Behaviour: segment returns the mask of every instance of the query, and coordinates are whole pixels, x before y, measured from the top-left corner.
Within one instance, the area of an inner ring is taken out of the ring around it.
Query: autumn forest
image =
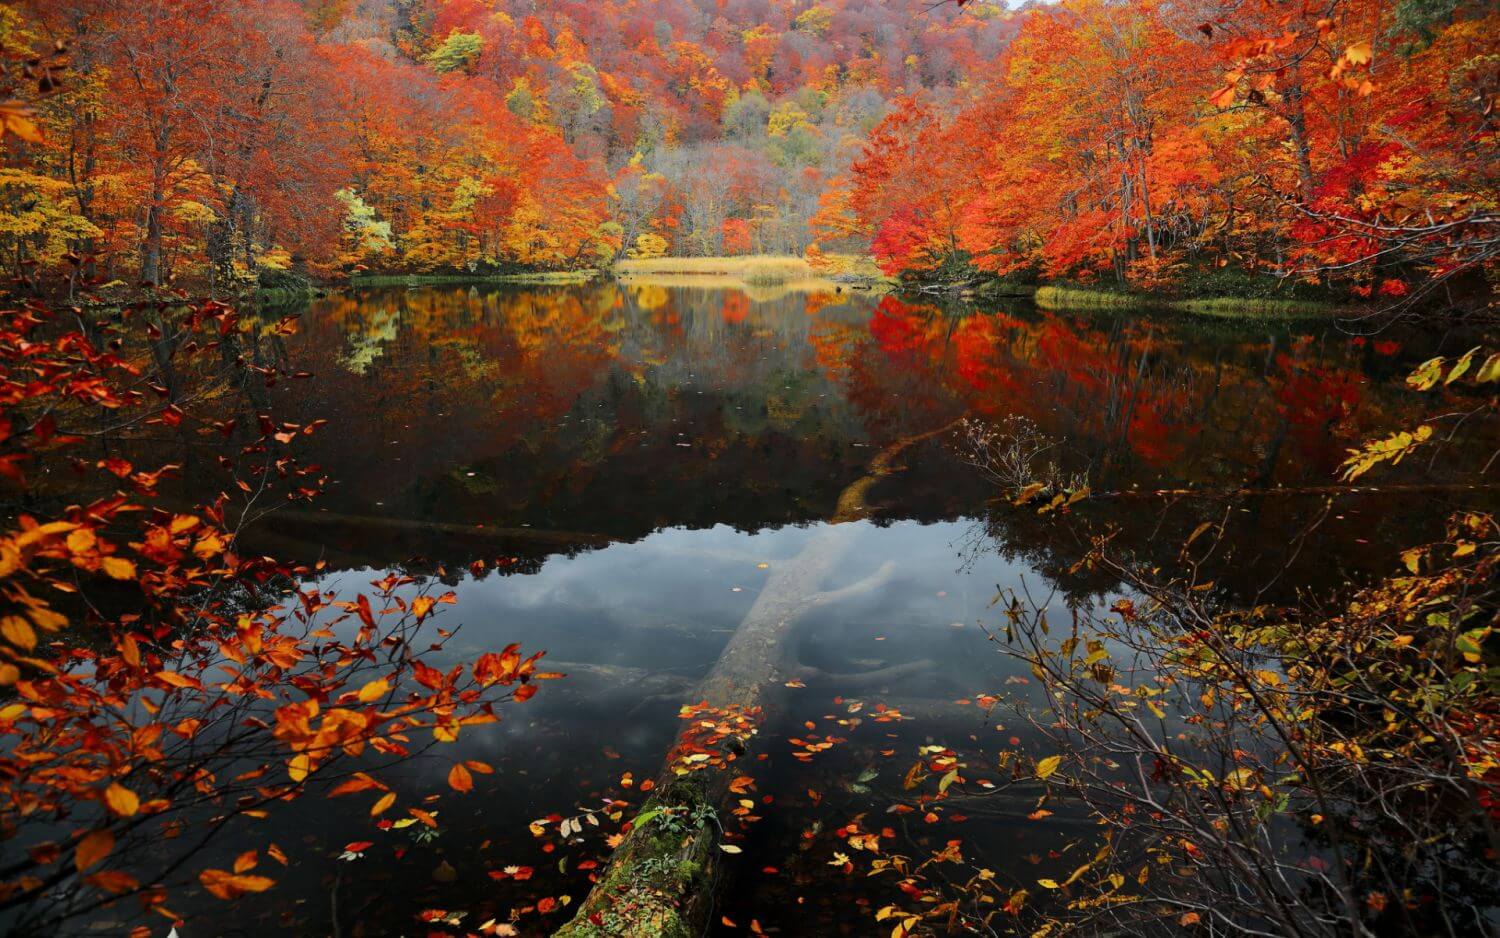
[[[18,935],[681,938],[700,935],[1465,937],[1497,931],[1500,896],[1500,10],[1460,0],[0,0],[0,933]]]
[[[635,256],[872,251],[886,275],[916,277],[971,270],[1030,280],[1094,282],[1145,289],[1293,290],[1305,282],[1345,297],[1398,297],[1478,283],[1494,242],[1493,11],[1425,0],[1231,9],[1208,4],[1072,3],[1013,10],[1001,4],[694,2],[517,4],[428,0],[124,3],[102,1],[7,5],[0,40],[13,58],[57,44],[37,83],[15,74],[10,94],[34,116],[10,118],[23,144],[6,162],[4,258],[17,276],[67,270],[67,255],[87,256],[89,273],[130,282],[206,282],[222,292],[292,268],[325,278],[349,273],[581,268]]]

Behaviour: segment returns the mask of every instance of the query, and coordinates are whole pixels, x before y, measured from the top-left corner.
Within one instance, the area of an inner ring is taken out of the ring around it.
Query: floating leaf
[[[139,882],[135,877],[125,872],[116,870],[105,870],[86,876],[85,881],[110,893],[119,894],[138,888]]]
[[[220,899],[231,900],[244,894],[264,892],[275,884],[274,880],[264,876],[231,873],[227,871],[215,869],[208,869],[199,874],[199,879],[205,889]]]
[[[473,781],[472,776],[468,769],[462,764],[454,764],[450,770],[448,777],[448,783],[454,790],[465,793],[472,791],[473,787]]]

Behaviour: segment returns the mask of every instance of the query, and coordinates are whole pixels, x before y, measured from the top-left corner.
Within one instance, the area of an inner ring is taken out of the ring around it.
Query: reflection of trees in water
[[[946,309],[860,295],[787,293],[761,302],[733,289],[609,286],[368,291],[319,300],[289,336],[269,322],[227,344],[224,354],[315,371],[317,381],[225,387],[225,408],[248,426],[267,411],[294,422],[329,416],[334,432],[309,439],[310,455],[330,479],[326,507],[337,513],[637,537],[660,526],[726,523],[748,529],[826,516],[841,485],[856,475],[870,445],[925,431],[966,413],[995,422],[1021,417],[1056,441],[1059,473],[1086,475],[1096,491],[1181,487],[1289,486],[1327,479],[1345,444],[1408,408],[1395,382],[1398,342],[1363,347],[1334,332],[1300,335],[1277,329],[1231,330],[1172,321],[1046,314],[1027,309]],[[872,491],[872,502],[907,517],[948,517],[977,510],[976,478],[959,471],[931,445],[906,457],[910,471]],[[1293,531],[1307,502],[1246,499],[1234,510],[1250,552]],[[1091,505],[1147,544],[1158,529],[1162,503]],[[220,486],[210,437],[178,440],[194,486]],[[361,539],[336,537],[336,527],[281,526],[312,544]],[[406,531],[375,543],[440,545],[443,539]],[[1178,503],[1166,513],[1192,529],[1206,510]],[[1036,550],[1057,550],[1056,537],[1038,530]]]
[[[696,522],[711,523],[716,483],[735,473],[751,492],[787,488],[799,465],[827,465],[829,431],[846,438],[859,432],[835,392],[806,368],[805,319],[799,298],[750,305],[743,318],[725,317],[721,291],[673,291],[651,309],[639,306],[632,291],[609,287],[567,290],[428,291],[397,297],[341,298],[313,311],[301,340],[303,354],[324,362],[342,355],[345,336],[371,322],[366,310],[378,300],[399,310],[401,331],[364,375],[324,375],[314,405],[337,415],[345,430],[318,455],[340,481],[334,495],[409,517],[455,517],[482,495],[488,515],[531,512],[591,493],[605,501],[644,467],[700,491],[705,504]],[[350,470],[351,454],[379,452],[387,471],[377,476]],[[480,492],[466,482],[469,472],[498,482],[493,491]]]
[[[1337,517],[1324,510],[1325,495],[1276,491],[1329,484],[1346,447],[1412,407],[1397,381],[1371,379],[1398,371],[1383,362],[1401,348],[1391,341],[1372,363],[1369,350],[1336,332],[1298,336],[1274,330],[1225,333],[1170,322],[1003,312],[963,317],[886,298],[865,332],[853,327],[816,329],[820,365],[844,376],[851,399],[883,417],[885,398],[899,392],[911,407],[911,385],[889,375],[892,368],[923,376],[921,409],[962,409],[997,426],[1024,424],[1035,437],[1056,442],[1045,461],[1050,475],[1085,476],[1096,492],[1115,493],[1076,507],[1092,521],[1121,529],[1122,544],[1145,556],[1166,555],[1158,545],[1179,543],[1200,523],[1228,514],[1232,557],[1220,586],[1249,596],[1286,560],[1307,568],[1287,582],[1336,585],[1352,574],[1380,569],[1379,530],[1342,523],[1359,515],[1389,528],[1430,525],[1433,514],[1424,499],[1367,494],[1348,500]],[[1062,582],[1077,599],[1113,584],[1075,566],[1088,541],[1036,515],[1035,509],[1002,505],[991,511],[992,529],[1008,557],[1025,560]],[[1200,495],[1145,496],[1157,489],[1194,489]]]

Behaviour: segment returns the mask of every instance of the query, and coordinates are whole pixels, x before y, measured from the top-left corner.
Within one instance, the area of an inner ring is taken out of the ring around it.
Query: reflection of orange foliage
[[[869,331],[882,351],[893,357],[911,357],[923,350],[931,338],[925,327],[931,323],[931,315],[923,316],[924,309],[900,302],[892,297],[884,297],[870,322]]]
[[[849,324],[817,318],[812,323],[809,335],[809,341],[813,349],[816,363],[831,380],[836,382],[842,380],[855,347],[860,340],[861,333]]]
[[[459,290],[346,296],[324,301],[305,319],[299,342],[313,359],[337,361],[369,330],[378,310],[395,317],[395,336],[383,341],[363,375],[332,369],[319,374],[320,405],[331,412],[367,414],[367,419],[345,421],[341,438],[313,441],[319,463],[337,466],[344,452],[381,452],[396,444],[404,458],[390,463],[387,474],[353,473],[345,481],[345,492],[374,503],[422,476],[444,472],[455,463],[476,463],[500,453],[540,427],[553,427],[599,379],[617,358],[624,314],[617,289],[510,289],[485,296]],[[442,414],[443,434],[430,432],[434,414]],[[358,484],[372,487],[366,492],[353,491]]]
[[[1180,463],[1197,458],[1221,465],[1228,459],[1249,466],[1262,464],[1283,426],[1296,449],[1287,465],[1316,472],[1337,465],[1344,447],[1367,431],[1357,423],[1370,387],[1352,355],[1343,364],[1307,361],[1306,342],[1276,358],[1276,370],[1268,379],[1263,373],[1265,350],[1259,343],[1216,350],[1212,374],[1206,373],[1203,359],[1149,324],[1117,322],[1102,330],[1092,323],[1049,315],[1030,323],[1003,314],[968,318],[954,332],[957,372],[973,411],[994,419],[1016,414],[1026,416],[1057,437],[1079,442],[1089,439],[1121,443],[1147,466],[1192,471]]]
[[[839,298],[837,294],[825,292],[808,293],[805,302],[805,312],[809,317],[816,316],[826,307],[837,302]]]
[[[726,291],[721,309],[721,317],[727,323],[736,324],[744,322],[748,316],[750,304],[748,295],[738,290]]]

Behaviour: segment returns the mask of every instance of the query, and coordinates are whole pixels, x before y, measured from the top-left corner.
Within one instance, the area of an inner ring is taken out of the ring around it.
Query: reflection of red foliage
[[[1343,450],[1342,439],[1346,434],[1336,432],[1355,412],[1365,393],[1365,379],[1358,373],[1295,360],[1288,354],[1277,355],[1277,366],[1282,374],[1275,394],[1279,411],[1288,423],[1291,435],[1298,445],[1306,464],[1323,469],[1330,469],[1339,462]]]
[[[928,341],[923,328],[923,309],[887,296],[882,299],[878,308],[869,323],[869,331],[880,349],[893,358],[911,358],[921,351]],[[924,310],[930,317],[932,310]]]
[[[721,310],[721,317],[726,323],[737,324],[745,321],[749,313],[749,298],[745,293],[737,291],[726,291]]]
[[[1189,442],[1201,429],[1186,416],[1193,412],[1193,390],[1179,382],[1161,380],[1141,362],[1152,358],[1152,333],[1124,339],[1106,332],[1091,331],[1068,319],[1051,317],[1034,324],[1002,314],[972,316],[956,322],[927,307],[914,306],[886,297],[869,323],[870,335],[889,361],[924,373],[977,414],[994,419],[1012,415],[1026,416],[1044,427],[1056,427],[1060,418],[1072,421],[1056,433],[1076,440],[1091,439],[1110,447],[1122,445],[1145,464],[1159,468],[1183,457]]]

